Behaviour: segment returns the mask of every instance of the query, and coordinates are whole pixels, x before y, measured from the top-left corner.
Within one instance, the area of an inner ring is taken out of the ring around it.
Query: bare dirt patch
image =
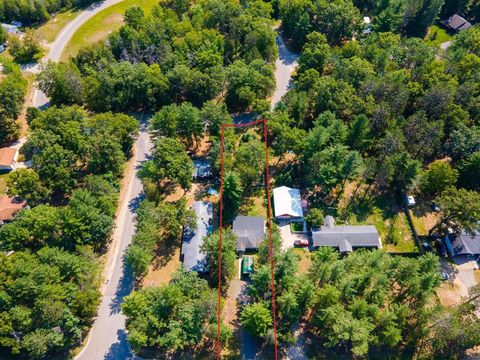
[[[147,275],[143,279],[141,283],[142,288],[150,286],[159,286],[164,284],[168,284],[171,280],[173,275],[180,265],[180,251],[181,251],[180,247],[177,247],[170,258],[164,265],[160,267],[156,266],[158,258],[153,260],[153,264],[149,266],[149,269]]]

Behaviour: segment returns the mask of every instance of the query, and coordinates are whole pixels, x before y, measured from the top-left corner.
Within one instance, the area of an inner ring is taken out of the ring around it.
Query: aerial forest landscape
[[[364,359],[407,360],[480,360],[480,0],[0,0],[0,360],[131,360],[176,359],[277,360]]]

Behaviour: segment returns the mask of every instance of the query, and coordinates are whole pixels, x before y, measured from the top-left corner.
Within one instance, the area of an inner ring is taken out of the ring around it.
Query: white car
[[[406,195],[406,198],[405,198],[407,206],[410,207],[412,207],[416,205],[416,203],[414,197],[411,195]]]

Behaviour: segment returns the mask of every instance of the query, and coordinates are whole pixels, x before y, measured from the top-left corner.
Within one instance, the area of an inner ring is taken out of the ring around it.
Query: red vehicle
[[[306,239],[299,239],[294,241],[294,245],[298,247],[308,247],[309,245],[309,241]]]

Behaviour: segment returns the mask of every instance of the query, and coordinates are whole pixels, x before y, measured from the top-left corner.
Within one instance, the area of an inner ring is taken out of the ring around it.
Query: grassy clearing
[[[254,216],[261,216],[265,218],[267,217],[267,212],[265,194],[265,189],[259,189],[249,196],[244,198],[240,207],[239,214],[243,215]]]
[[[365,201],[361,203],[353,205],[352,214],[348,221],[351,225],[364,224],[375,225],[379,233],[382,240],[384,249],[388,251],[397,252],[412,252],[417,251],[417,249],[410,230],[406,216],[401,207],[399,207],[391,196],[383,195]],[[421,219],[414,217],[414,222],[418,232],[424,233],[425,227]]]
[[[102,11],[82,25],[72,37],[70,41],[64,50],[61,57],[61,61],[66,61],[72,56],[78,55],[79,50],[92,44],[98,42],[107,38],[110,33],[119,29],[124,23],[123,15],[126,9],[133,6],[140,6],[148,15],[160,0],[126,0]]]
[[[299,273],[302,274],[308,273],[309,270],[311,266],[312,261],[311,257],[312,255],[307,249],[301,248],[293,248],[293,252],[299,256],[299,262],[298,266],[299,270]]]
[[[6,182],[8,175],[9,174],[0,174],[0,195],[4,195],[6,191]]]
[[[427,35],[425,36],[425,40],[427,44],[428,45],[434,47],[438,46],[443,43],[452,40],[452,38],[446,31],[446,30],[442,28],[437,25],[432,25],[429,29]]]
[[[52,17],[48,22],[37,28],[34,31],[37,37],[51,44],[55,39],[60,31],[81,12],[81,9],[70,9],[70,10],[59,13]]]

